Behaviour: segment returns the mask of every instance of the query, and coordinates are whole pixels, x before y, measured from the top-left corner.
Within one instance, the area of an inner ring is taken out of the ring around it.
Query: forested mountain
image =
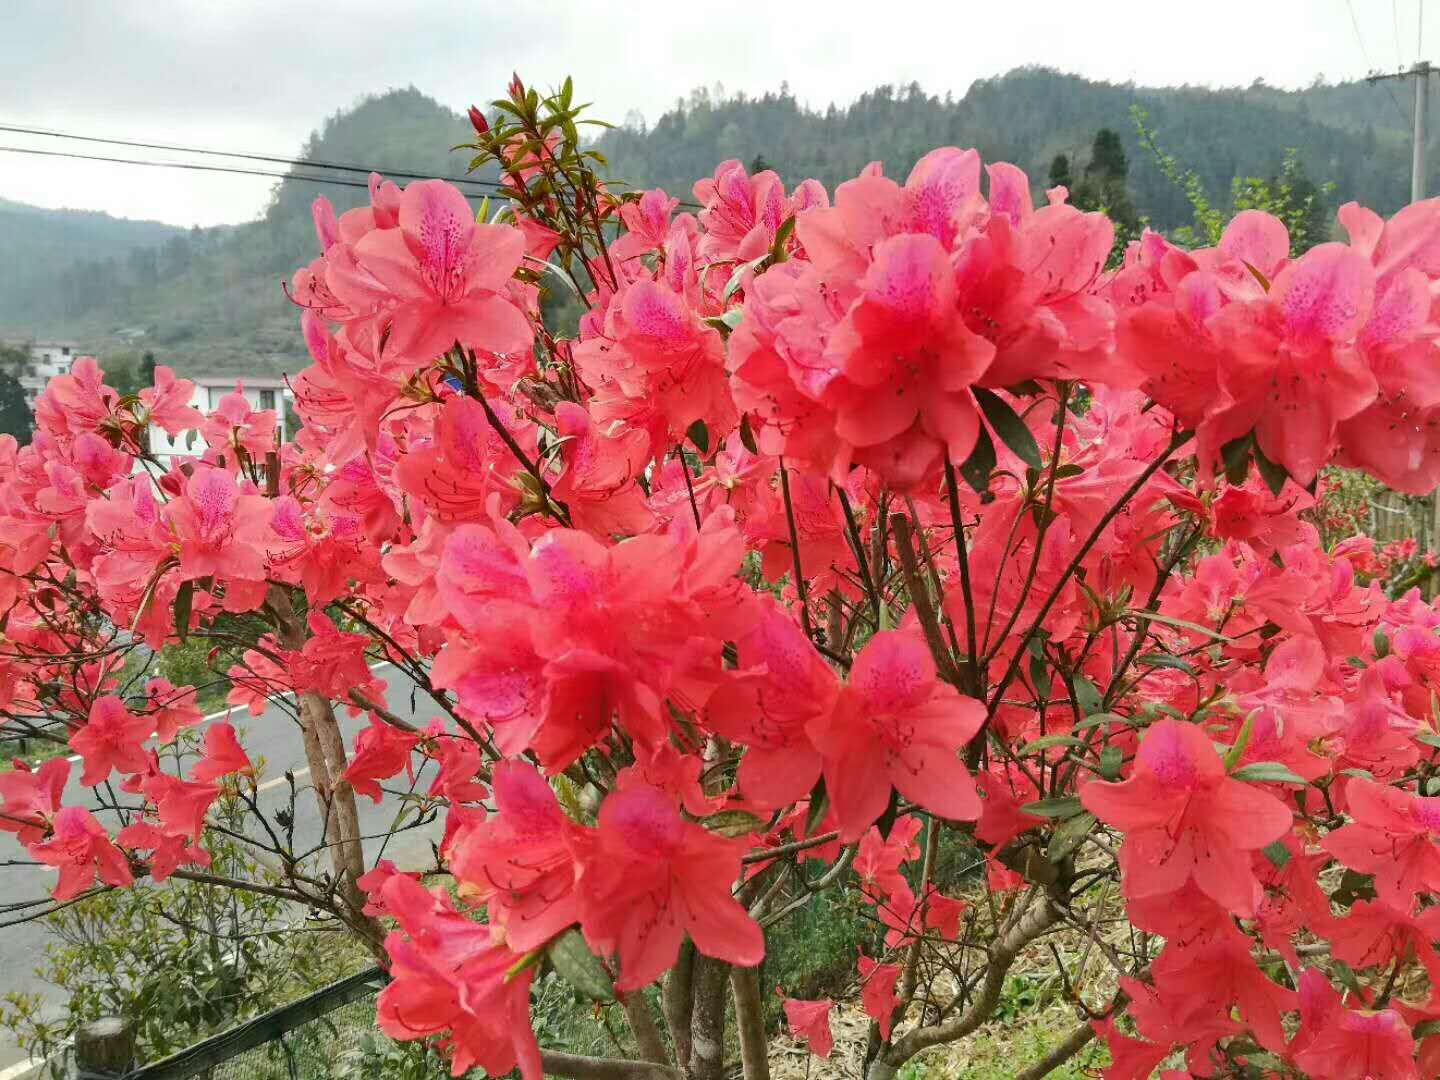
[[[1157,228],[1171,228],[1189,220],[1190,208],[1179,188],[1160,173],[1152,154],[1139,145],[1130,109],[1140,105],[1163,148],[1199,175],[1213,198],[1225,202],[1233,176],[1274,176],[1287,148],[1294,148],[1311,179],[1334,182],[1339,201],[1355,198],[1388,212],[1409,197],[1409,125],[1382,91],[1357,83],[1287,92],[1257,85],[1248,89],[1150,88],[1096,82],[1042,68],[1026,68],[974,83],[962,99],[927,95],[919,86],[878,88],[847,107],[831,106],[822,111],[806,109],[785,90],[755,98],[736,96],[719,99],[706,90],[697,91],[647,128],[632,123],[602,139],[617,177],[680,191],[722,159],[760,156],[790,182],[812,176],[830,185],[855,175],[869,161],[882,160],[890,174],[902,179],[918,155],[938,145],[975,146],[986,160],[1008,160],[1027,170],[1038,193],[1055,154],[1083,161],[1099,128],[1117,130],[1130,163],[1130,184],[1135,203]]]
[[[1161,146],[1199,176],[1214,202],[1226,206],[1233,177],[1273,177],[1291,148],[1311,181],[1335,184],[1326,213],[1352,197],[1389,213],[1409,196],[1409,119],[1383,89],[1355,83],[1282,91],[1258,83],[1245,89],[1151,88],[1096,82],[1046,69],[1026,68],[974,83],[962,98],[928,96],[919,86],[877,88],[850,105],[807,108],[784,88],[757,98],[699,90],[649,125],[635,116],[599,139],[615,177],[638,187],[662,186],[680,195],[724,158],[764,159],[792,184],[812,175],[833,186],[877,158],[900,179],[919,155],[937,145],[976,146],[987,160],[1008,159],[1028,170],[1038,195],[1055,155],[1067,155],[1077,177],[1083,174],[1097,130],[1116,131],[1129,166],[1128,191],[1135,210],[1155,227],[1171,229],[1191,219],[1189,203],[1138,139],[1130,110],[1139,105]],[[303,366],[295,314],[281,292],[280,282],[315,253],[309,205],[321,190],[342,210],[362,200],[364,191],[296,179],[278,182],[264,215],[245,225],[185,232],[158,225],[0,204],[0,333],[37,332],[79,338],[101,351],[120,328],[141,328],[160,361],[193,372],[278,372]],[[463,176],[468,158],[449,149],[471,137],[465,118],[411,88],[374,97],[327,119],[298,156],[437,175]],[[27,230],[14,232],[10,219],[23,220]]]
[[[183,238],[185,229],[159,222],[116,218],[100,211],[44,209],[0,198],[0,317],[22,314],[37,303],[50,303],[43,291],[55,288],[61,273],[83,260],[114,260],[116,270],[144,280],[148,268],[159,263],[166,243]]]
[[[369,199],[364,188],[289,179],[277,182],[265,212],[254,222],[220,228],[179,230],[159,248],[123,255],[94,251],[57,274],[34,275],[30,298],[17,303],[7,287],[0,287],[0,335],[61,335],[79,340],[103,355],[118,329],[143,328],[146,336],[133,344],[155,352],[159,361],[189,372],[267,374],[298,370],[297,312],[282,292],[282,282],[317,253],[310,206],[317,194],[325,194],[340,212]],[[411,87],[371,98],[326,120],[299,151],[299,158],[400,170],[425,175],[465,176],[466,158],[449,149],[473,135],[467,121]],[[0,262],[24,264],[11,259],[6,235],[0,232]],[[364,174],[335,172],[337,178],[364,183]],[[143,275],[134,270],[146,255],[153,255]]]

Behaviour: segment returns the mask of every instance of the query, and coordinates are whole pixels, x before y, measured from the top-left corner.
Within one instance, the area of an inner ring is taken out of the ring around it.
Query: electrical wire
[[[215,166],[196,163],[153,161],[10,146],[0,146],[0,152],[24,154],[29,155],[141,166],[268,177],[299,180],[357,188],[368,189],[369,183],[335,177],[305,175],[231,167]]]
[[[1346,6],[1349,13],[1355,37],[1359,45],[1368,70],[1373,72],[1378,71],[1370,60],[1353,6],[1352,0],[1346,0]],[[1405,114],[1389,85],[1386,81],[1383,86],[1396,111],[1402,122],[1408,124],[1411,120]]]
[[[433,179],[434,175],[371,167],[352,163],[327,161],[320,159],[290,158],[253,152],[227,151],[198,147],[115,138],[81,135],[51,129],[5,124],[0,124],[0,132],[14,133],[75,141],[214,157],[231,158],[315,169],[325,169],[366,174],[377,172],[387,176],[408,179]],[[469,177],[438,177],[453,183],[474,185],[494,189],[502,186],[496,182]]]

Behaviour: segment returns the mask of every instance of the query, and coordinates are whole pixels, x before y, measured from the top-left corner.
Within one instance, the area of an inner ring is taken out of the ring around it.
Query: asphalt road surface
[[[299,730],[294,720],[283,709],[272,707],[259,718],[240,711],[231,717],[253,762],[263,762],[258,802],[272,823],[274,811],[288,806],[291,792],[283,774],[289,768],[296,776],[294,843],[297,853],[319,843],[322,833],[321,816],[314,794],[307,788],[308,774]],[[42,994],[48,1010],[62,1011],[61,990],[41,980],[34,971],[43,959],[44,947],[51,939],[41,924],[33,922],[0,928],[0,993],[18,991]],[[372,866],[384,844],[384,855],[405,869],[428,863],[430,842],[439,838],[442,822],[398,833],[385,841],[396,813],[396,800],[388,799],[378,806],[361,796],[358,803],[367,864]],[[44,866],[0,866],[0,904],[33,900],[48,896],[56,880],[56,871]],[[435,706],[421,694],[412,694],[413,684],[398,668],[385,664],[374,669],[387,683],[386,708],[422,726],[437,713]],[[93,794],[78,784],[80,769],[76,759],[63,803],[93,807]],[[0,1080],[25,1057],[4,1032],[0,1034]],[[0,834],[0,860],[29,858],[12,834]],[[355,719],[341,716],[347,747],[352,747],[354,733],[368,723],[364,716]],[[404,773],[385,786],[409,785]],[[429,776],[420,774],[417,791],[428,787]],[[206,718],[206,723],[225,718],[222,712]],[[113,830],[113,815],[100,816]],[[251,826],[250,831],[263,836],[259,826]]]

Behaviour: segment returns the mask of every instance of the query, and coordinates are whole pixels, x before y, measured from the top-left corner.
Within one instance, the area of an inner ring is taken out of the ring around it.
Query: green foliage
[[[1070,190],[1074,185],[1074,179],[1072,175],[1069,157],[1062,153],[1056,155],[1051,161],[1047,178],[1047,187],[1062,186]]]
[[[354,938],[331,927],[307,927],[304,915],[274,897],[174,879],[165,885],[140,884],[131,889],[108,890],[47,916],[42,926],[55,940],[46,947],[41,976],[64,992],[68,1007],[58,1019],[46,1016],[37,995],[10,993],[0,999],[0,1028],[33,1057],[48,1057],[69,1039],[79,1025],[102,1016],[121,1016],[135,1023],[141,1060],[154,1060],[327,983],[366,961]],[[238,843],[210,840],[214,874],[263,882],[266,873]],[[231,827],[241,825],[237,815],[222,801],[218,813],[232,815]],[[182,739],[191,754],[196,740]]]
[[[223,708],[229,688],[229,680],[212,666],[209,655],[213,645],[205,638],[191,637],[183,643],[173,642],[167,645],[158,653],[155,663],[157,673],[177,686],[192,685],[197,687],[200,707],[207,713]]]
[[[17,378],[28,359],[28,351],[22,348],[0,344],[0,434],[11,434],[22,444],[28,443],[33,432],[33,414],[25,399],[24,389]]]
[[[1268,178],[1236,175],[1231,181],[1228,208],[1214,205],[1203,181],[1194,169],[1182,167],[1178,159],[1163,148],[1148,123],[1148,114],[1138,106],[1132,107],[1132,118],[1138,135],[1165,177],[1184,194],[1192,209],[1192,223],[1175,228],[1171,238],[1184,247],[1214,246],[1220,241],[1225,226],[1235,214],[1247,209],[1260,210],[1278,217],[1288,228],[1292,257],[1329,238],[1329,213],[1327,202],[1338,186],[1332,181],[1318,186],[1307,176],[1297,147],[1285,149],[1278,173]]]
[[[448,1073],[448,1064],[443,1056],[424,1040],[397,1042],[378,1030],[363,1032],[355,1046],[342,1052],[334,1064],[332,1075],[336,1080],[430,1080]]]
[[[1103,211],[1110,217],[1115,229],[1115,238],[1112,250],[1112,262],[1118,262],[1130,241],[1139,238],[1142,223],[1128,185],[1129,169],[1128,161],[1119,135],[1111,128],[1102,128],[1096,134],[1083,176],[1071,189],[1071,202],[1084,211]],[[1058,163],[1052,160],[1052,173]]]

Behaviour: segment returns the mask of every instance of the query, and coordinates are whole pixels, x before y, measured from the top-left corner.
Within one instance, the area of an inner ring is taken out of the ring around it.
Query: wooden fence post
[[[76,1032],[74,1039],[74,1056],[76,1067],[76,1080],[113,1080],[128,1073],[134,1066],[135,1033],[132,1025],[118,1017],[106,1017],[82,1025]]]

